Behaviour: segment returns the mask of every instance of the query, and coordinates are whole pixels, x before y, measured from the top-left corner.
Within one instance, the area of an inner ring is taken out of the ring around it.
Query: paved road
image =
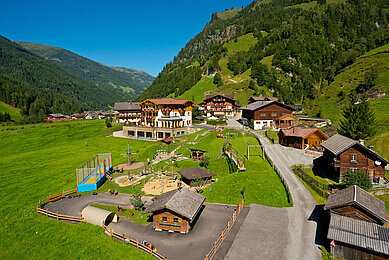
[[[74,216],[79,216],[84,208],[89,205],[95,203],[106,205],[119,206],[126,208],[132,208],[132,204],[130,202],[130,194],[119,194],[115,196],[110,194],[107,192],[105,193],[100,193],[96,195],[83,195],[77,198],[65,198],[56,202],[47,204],[44,208],[52,212],[57,212],[61,214],[69,215]],[[146,203],[150,203],[152,197],[144,196],[142,198],[143,201],[146,201]]]
[[[291,170],[290,166],[297,163],[301,163],[308,164],[312,163],[312,157],[305,155],[302,151],[271,144],[261,133],[250,132],[258,138],[265,147],[267,154],[276,165],[289,188],[293,199],[294,206],[290,208],[275,208],[252,204],[250,211],[225,258],[226,259],[316,259],[321,259],[320,251],[318,247],[315,243],[317,223],[311,220],[317,218],[312,214],[317,203],[308,191]]]

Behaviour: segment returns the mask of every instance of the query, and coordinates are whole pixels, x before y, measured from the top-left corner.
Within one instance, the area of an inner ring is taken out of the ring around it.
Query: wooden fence
[[[119,240],[125,243],[133,246],[149,254],[155,258],[160,260],[164,260],[168,258],[164,257],[166,256],[159,253],[158,253],[156,249],[153,250],[152,248],[147,246],[143,244],[137,240],[132,239],[127,237],[123,234],[120,234],[115,232],[111,229],[108,229],[108,228],[103,222],[103,226],[104,230],[109,236]]]
[[[275,142],[274,138],[268,134],[268,130],[266,130],[265,133],[266,137],[270,140],[273,145]]]
[[[80,222],[85,222],[81,215],[79,217],[75,216],[60,214],[57,212],[52,212],[43,208],[46,204],[60,200],[69,195],[77,192],[77,188],[68,191],[64,191],[61,193],[54,195],[42,200],[39,200],[39,204],[37,206],[37,213],[44,215],[48,217],[53,218],[59,220],[66,220]]]
[[[304,171],[301,167],[297,166],[295,166],[294,170],[293,168],[294,173],[304,180],[307,184],[311,186],[311,188],[315,190],[317,193],[323,197],[328,198],[329,193],[331,190],[330,184],[326,185],[316,180],[311,176]]]
[[[286,191],[287,195],[288,203],[292,203],[292,196],[291,196],[289,188],[286,182],[285,181],[284,177],[282,175],[279,171],[277,167],[272,161],[268,155],[267,154],[265,149],[264,152],[265,157],[269,163],[273,168],[275,172],[276,172],[282,183]]]
[[[209,260],[213,258],[216,253],[217,250],[220,246],[235,222],[237,218],[240,213],[241,209],[243,208],[244,200],[243,200],[237,205],[232,217],[228,222],[225,228],[219,237],[216,241],[208,254],[206,254],[205,259],[205,260]]]

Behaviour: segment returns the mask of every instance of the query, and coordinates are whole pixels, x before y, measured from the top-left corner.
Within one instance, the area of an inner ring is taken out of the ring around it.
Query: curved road
[[[225,258],[228,259],[320,259],[321,255],[319,247],[315,244],[317,229],[316,217],[313,213],[316,206],[316,202],[310,193],[293,173],[290,166],[294,164],[302,163],[307,164],[312,163],[312,158],[304,154],[303,151],[271,144],[269,140],[260,133],[249,132],[259,139],[268,155],[277,167],[280,173],[284,178],[288,186],[293,199],[294,206],[289,208],[275,208],[259,205],[252,204],[250,211]]]

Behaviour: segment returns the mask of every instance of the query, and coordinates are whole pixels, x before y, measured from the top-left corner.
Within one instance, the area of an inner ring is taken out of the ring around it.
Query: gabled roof
[[[295,116],[291,114],[288,114],[284,115],[278,118],[277,120],[295,120],[299,119]]]
[[[215,176],[217,175],[199,167],[194,167],[192,168],[191,168],[179,171],[177,172],[180,174],[185,178],[189,180],[193,180],[197,179],[210,177]]]
[[[316,128],[308,128],[299,126],[295,126],[287,129],[282,129],[278,132],[281,133],[282,133],[286,136],[289,136],[305,138],[315,132],[319,132],[324,138],[324,139],[328,139],[328,138],[320,129]]]
[[[246,110],[255,111],[263,108],[268,106],[272,104],[275,104],[279,106],[283,107],[292,111],[297,111],[294,108],[284,104],[277,101],[258,101],[251,103],[246,106],[242,107],[241,110]]]
[[[66,116],[62,114],[59,114],[54,113],[47,115],[55,118],[65,118]]]
[[[164,209],[170,210],[182,216],[188,218],[191,222],[195,218],[206,198],[206,197],[200,194],[185,188],[182,188],[174,190],[162,194],[162,195],[155,199],[155,200],[150,206],[145,209],[142,213],[149,213]]]
[[[219,96],[232,100],[234,100],[234,94],[215,94],[211,95],[206,95],[205,99],[203,100],[205,101],[213,98]]]
[[[114,105],[114,110],[117,111],[127,111],[136,110],[140,110],[139,102],[116,102]]]
[[[329,196],[326,204],[324,208],[326,210],[337,208],[349,205],[356,205],[362,208],[380,220],[384,222],[389,223],[389,219],[386,212],[385,203],[375,197],[369,193],[358,186],[354,185],[339,191],[330,195]]]
[[[183,105],[188,102],[190,102],[196,105],[196,103],[189,99],[177,99],[169,97],[167,98],[161,98],[147,99],[139,103],[141,104],[147,101],[149,101],[156,104],[163,105]]]
[[[335,214],[331,214],[330,222],[327,237],[328,239],[338,241],[347,244],[351,245],[389,256],[389,228],[372,223],[361,220],[354,219],[347,217]]]
[[[189,148],[190,151],[194,151],[205,152],[203,153],[207,152],[207,151],[199,149],[193,148]]]
[[[271,97],[257,96],[253,96],[248,100],[252,100],[252,103],[258,101],[277,101],[280,100],[276,97]]]
[[[361,144],[357,141],[349,138],[345,136],[338,134],[336,134],[324,142],[322,143],[322,147],[323,147],[334,154],[336,156],[340,154],[355,145],[357,145],[371,154],[387,164],[389,164],[389,162],[374,151]]]

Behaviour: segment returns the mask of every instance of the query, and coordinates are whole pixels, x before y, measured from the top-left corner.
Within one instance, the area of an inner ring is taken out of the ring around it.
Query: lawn
[[[0,257],[5,259],[16,258],[38,258],[85,259],[107,258],[120,259],[152,259],[148,255],[134,248],[126,246],[104,235],[101,228],[86,223],[70,224],[47,218],[35,212],[38,200],[76,187],[76,176],[75,169],[96,153],[112,152],[114,165],[125,162],[125,157],[121,156],[127,147],[128,139],[107,137],[113,131],[106,128],[103,121],[78,121],[19,126],[0,126],[0,166],[4,173],[0,176],[2,193],[1,214],[2,219],[0,237],[2,242],[0,246]],[[278,177],[269,164],[258,156],[262,152],[252,150],[250,159],[246,164],[248,171],[240,173],[229,173],[225,158],[216,159],[225,139],[216,139],[216,132],[207,135],[198,138],[203,140],[195,145],[183,145],[188,147],[193,146],[209,150],[210,163],[209,170],[217,174],[218,181],[204,192],[208,202],[218,202],[236,204],[241,200],[240,192],[245,188],[247,205],[253,202],[276,207],[288,206],[285,190]],[[163,147],[157,142],[130,140],[130,146],[138,162],[152,157],[155,151]],[[246,142],[256,144],[257,142],[253,137],[240,134],[239,138],[230,141],[238,151],[246,156]],[[98,191],[102,192],[111,189],[116,189],[120,192],[130,193],[139,191],[141,187],[120,187],[108,180]],[[176,163],[179,169],[198,166],[198,162],[185,161]],[[182,147],[178,151],[189,157],[187,149]],[[172,149],[178,146],[179,142],[168,147],[164,146],[164,149]],[[194,133],[187,138],[192,141],[199,133]]]
[[[128,209],[125,211],[119,211],[118,212],[117,207],[113,206],[98,204],[91,204],[91,206],[92,206],[103,209],[109,211],[114,212],[118,215],[121,220],[124,220],[142,225],[147,225],[151,223],[152,223],[152,218],[150,221],[150,217],[152,216],[152,213],[145,214],[141,214],[141,211],[133,209]],[[131,213],[132,211],[134,214],[133,216]]]
[[[4,259],[22,259],[26,258],[37,259],[46,258],[69,259],[92,259],[105,258],[126,259],[130,257],[134,259],[153,259],[149,256],[133,247],[125,247],[120,243],[104,235],[100,227],[84,223],[75,225],[56,221],[35,213],[37,201],[46,197],[50,194],[56,194],[63,190],[75,189],[76,183],[75,169],[83,162],[97,153],[112,152],[114,164],[124,162],[124,158],[119,155],[126,149],[127,139],[105,137],[107,129],[102,121],[77,121],[69,122],[22,126],[0,127],[0,152],[2,173],[0,177],[2,194],[1,211],[0,215],[2,219],[0,238],[2,242],[0,246],[0,257]],[[130,146],[139,152],[139,159],[144,159],[151,153],[152,142],[133,141]],[[85,147],[85,141],[89,143]]]
[[[208,151],[206,155],[209,159],[209,165],[208,170],[216,174],[214,178],[218,180],[204,190],[203,195],[207,197],[207,202],[211,202],[237,204],[242,198],[241,191],[245,189],[246,199],[246,205],[254,203],[277,207],[290,206],[287,201],[287,197],[286,192],[278,176],[268,163],[267,161],[261,158],[262,152],[260,148],[255,148],[250,150],[250,160],[246,160],[246,164],[247,172],[240,172],[230,173],[227,161],[224,157],[219,157],[224,142],[229,141],[233,146],[237,150],[244,156],[247,156],[247,143],[252,144],[258,144],[258,141],[250,135],[239,132],[237,139],[222,139],[216,137],[216,132],[214,132],[202,137],[200,142],[194,145],[187,145],[179,149],[178,152],[182,152],[185,156],[189,157],[189,152],[187,148],[193,147]],[[186,168],[198,166],[199,162],[185,161],[177,162],[178,168]],[[229,131],[236,132],[231,130],[225,130]]]
[[[278,131],[268,130],[267,131],[268,135],[273,138],[273,139],[275,143],[279,143]],[[265,133],[263,134],[267,137]],[[270,138],[269,140],[271,141]]]

